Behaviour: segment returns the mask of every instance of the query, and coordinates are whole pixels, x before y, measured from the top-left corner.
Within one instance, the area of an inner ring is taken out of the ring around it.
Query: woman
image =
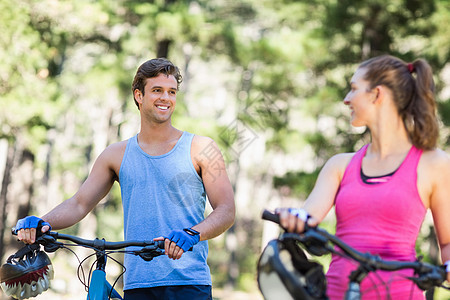
[[[384,55],[367,60],[360,65],[351,79],[351,89],[343,101],[351,109],[351,125],[356,126],[368,126],[372,141],[354,153],[344,153],[336,155],[327,162],[320,173],[315,186],[302,209],[279,209],[282,226],[290,232],[302,232],[307,215],[313,216],[308,221],[308,225],[317,225],[335,204],[337,222],[336,235],[358,250],[380,255],[382,259],[399,260],[415,260],[415,243],[427,209],[431,209],[441,252],[442,262],[450,263],[450,157],[436,146],[439,133],[434,95],[434,85],[431,68],[425,60],[421,59],[408,63],[392,56]],[[362,281],[361,288],[363,299],[385,299],[388,293],[392,299],[424,299],[423,293],[411,281],[404,279],[404,275],[413,275],[410,271],[386,272],[378,271],[376,275],[372,273]],[[347,286],[349,273],[357,267],[349,261],[334,255],[327,276],[327,292],[330,299],[343,299]],[[450,272],[446,279],[450,281]]]

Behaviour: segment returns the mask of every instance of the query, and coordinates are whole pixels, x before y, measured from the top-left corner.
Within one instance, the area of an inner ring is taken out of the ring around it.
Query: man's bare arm
[[[57,230],[69,227],[75,224],[81,220],[97,205],[99,201],[103,199],[110,190],[114,182],[117,178],[116,172],[120,166],[120,162],[123,156],[123,152],[124,148],[122,143],[117,143],[106,148],[103,153],[99,156],[94,164],[91,172],[86,180],[75,194],[75,195],[60,204],[42,217],[42,219],[50,224],[52,228]],[[36,232],[35,228],[30,229],[23,229],[18,232],[18,238],[26,243],[34,243]],[[44,232],[48,230],[48,225],[43,228]]]

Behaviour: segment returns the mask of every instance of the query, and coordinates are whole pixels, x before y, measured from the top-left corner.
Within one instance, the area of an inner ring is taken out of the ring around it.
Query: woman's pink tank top
[[[337,221],[336,235],[350,245],[360,251],[379,255],[382,259],[393,260],[416,260],[415,243],[422,223],[426,213],[426,209],[419,195],[417,187],[417,166],[423,151],[413,146],[400,166],[388,181],[376,184],[367,184],[363,182],[360,176],[362,161],[369,145],[365,145],[354,155],[346,169],[335,200],[335,208]],[[361,284],[362,299],[385,299],[388,293],[392,299],[424,299],[423,294],[413,283],[403,277],[412,275],[412,271],[385,272],[379,271],[366,277]],[[356,269],[357,265],[349,260],[333,255],[329,270],[327,274],[328,296],[332,299],[343,300],[348,283],[348,276],[352,270]]]

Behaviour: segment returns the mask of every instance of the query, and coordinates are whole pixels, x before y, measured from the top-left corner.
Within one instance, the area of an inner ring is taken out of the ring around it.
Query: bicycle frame
[[[102,270],[94,270],[91,278],[89,292],[88,290],[87,300],[97,300],[118,299],[122,299],[121,295],[114,289],[112,287],[106,279],[106,273]],[[111,298],[108,297],[111,295]]]
[[[106,279],[106,274],[105,270],[106,264],[106,257],[104,253],[96,252],[97,260],[97,265],[96,270],[93,271],[91,279],[89,284],[89,288],[87,298],[87,300],[102,300],[115,299],[119,300],[123,299],[120,294],[116,291]]]

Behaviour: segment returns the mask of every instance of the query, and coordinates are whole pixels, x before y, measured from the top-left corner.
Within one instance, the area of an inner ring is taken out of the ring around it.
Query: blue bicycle
[[[157,256],[164,255],[164,241],[132,241],[110,242],[100,239],[88,240],[73,236],[52,231],[43,234],[37,238],[34,244],[25,246],[9,258],[6,264],[2,265],[0,274],[1,280],[1,285],[6,294],[17,299],[24,299],[36,296],[49,288],[49,281],[53,275],[50,259],[45,253],[55,252],[59,249],[64,248],[74,253],[69,247],[74,246],[80,246],[91,249],[96,252],[81,261],[78,270],[78,276],[80,280],[86,287],[88,300],[122,299],[121,295],[117,292],[114,288],[119,278],[111,285],[106,278],[106,269],[107,258],[110,258],[120,264],[122,264],[109,255],[113,253],[122,253],[140,256],[144,261],[150,261]],[[94,264],[89,272],[88,285],[80,276],[81,267],[84,261],[94,255],[96,256],[94,271]],[[64,243],[60,241],[69,241],[73,243]],[[133,250],[125,249],[129,247],[134,247]],[[42,245],[45,252],[40,250]]]

